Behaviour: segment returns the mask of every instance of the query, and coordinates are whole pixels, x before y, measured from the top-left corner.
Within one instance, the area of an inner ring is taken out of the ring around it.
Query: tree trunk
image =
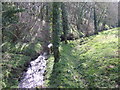
[[[95,31],[94,34],[98,34],[97,25],[97,17],[95,7],[94,5],[94,27]]]
[[[49,20],[50,16],[49,7],[49,3],[46,3],[46,5],[45,12],[46,10],[45,15],[45,21],[42,17],[43,21],[42,19],[42,26],[43,28],[41,32],[42,32],[42,40],[43,38],[42,47],[43,48],[42,52],[47,52],[45,53],[49,54],[49,50],[50,51],[48,47],[48,45],[50,42],[50,18]]]
[[[65,42],[66,45],[67,43],[67,36],[69,28],[68,25],[68,19],[66,10],[65,5],[64,3],[61,3],[62,15],[62,23],[64,36]]]
[[[118,18],[118,27],[120,27],[120,20]]]
[[[55,62],[58,62],[60,57],[59,56],[59,44],[60,40],[59,39],[60,25],[60,9],[59,11],[60,6],[60,2],[53,2],[53,22],[52,20],[53,24],[53,27],[52,25],[53,31],[53,36],[52,34],[53,40],[53,50]]]
[[[120,27],[120,0],[118,3],[118,27]]]

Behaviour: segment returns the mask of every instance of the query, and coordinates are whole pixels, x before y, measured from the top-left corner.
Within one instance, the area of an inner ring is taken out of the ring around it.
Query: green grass
[[[69,88],[77,88],[94,87],[103,88],[101,87],[113,88],[117,87],[118,83],[120,83],[118,80],[118,66],[119,68],[118,63],[118,51],[119,53],[118,46],[118,36],[118,32],[117,28],[109,30],[102,32],[100,32],[99,35],[96,35],[69,42],[67,45],[63,43],[60,43],[60,60],[57,64],[56,62],[54,69],[53,70],[54,61],[53,54],[47,61],[47,68],[45,78],[45,85],[46,87]],[[2,66],[2,74],[0,74],[0,77],[3,76],[3,80],[0,84],[1,85],[5,88],[17,88],[18,86],[18,78],[20,78],[22,73],[23,73],[24,69],[26,69],[25,64],[30,61],[33,57],[35,57],[37,53],[39,53],[41,49],[41,45],[38,43],[33,44],[31,43],[21,43],[21,42],[14,44],[15,43],[5,42],[1,45],[3,51],[2,56],[2,63],[0,63],[0,66]]]
[[[103,87],[110,88],[115,88],[117,87],[119,82],[118,79],[119,78],[118,75],[118,52],[118,28],[114,28],[106,31],[101,32],[97,35],[92,36],[80,39],[80,40],[71,41],[66,45],[63,43],[61,43],[60,49],[61,57],[59,62],[55,64],[54,70],[53,67],[53,63],[47,65],[50,67],[49,68],[46,74],[47,77],[46,82],[46,86],[50,87],[61,88],[79,88],[92,87],[105,88]],[[53,62],[53,56],[50,57],[48,61],[50,63],[51,61]],[[49,73],[52,71],[53,68],[53,72],[54,73]]]
[[[27,68],[26,66],[29,61],[30,63],[30,60],[36,57],[37,53],[39,53],[41,49],[41,47],[39,43],[33,43],[35,44],[29,43],[21,43],[23,42],[15,43],[6,42],[1,45],[3,53],[2,54],[2,64],[1,62],[0,66],[2,66],[2,70],[3,78],[2,82],[0,82],[0,84],[1,84],[3,88],[17,88],[18,86],[19,81],[18,80],[22,75],[22,74],[25,68],[26,70]]]

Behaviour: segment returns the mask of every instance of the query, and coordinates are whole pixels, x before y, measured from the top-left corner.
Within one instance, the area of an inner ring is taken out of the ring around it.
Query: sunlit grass
[[[55,65],[54,73],[50,77],[48,86],[51,87],[70,88],[79,88],[92,87],[96,87],[100,88],[105,87],[110,88],[114,88],[118,86],[117,81],[118,83],[118,30],[116,27],[115,29],[111,29],[106,31],[100,32],[99,35],[96,35],[84,38],[79,40],[71,41],[66,45],[67,44],[62,43],[60,47],[61,58],[59,62]],[[80,41],[82,40],[83,42]]]

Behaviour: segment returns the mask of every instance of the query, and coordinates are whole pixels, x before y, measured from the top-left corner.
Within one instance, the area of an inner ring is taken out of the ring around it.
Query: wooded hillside
[[[3,89],[20,88],[120,88],[119,73],[119,50],[118,37],[119,39],[118,30],[120,29],[119,14],[118,10],[119,4],[118,2],[2,2],[2,44],[0,47],[2,50],[2,62],[0,66],[2,66],[2,72],[0,76],[2,76],[2,81],[0,81],[0,85],[2,85]]]

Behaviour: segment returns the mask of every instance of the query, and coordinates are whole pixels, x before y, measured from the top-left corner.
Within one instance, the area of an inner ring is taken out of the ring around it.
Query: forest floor
[[[45,77],[45,86],[47,87],[68,88],[76,88],[93,87],[103,88],[102,87],[112,88],[119,87],[120,83],[118,80],[118,61],[118,51],[118,40],[118,28],[114,28],[106,31],[101,32],[97,35],[92,36],[83,38],[73,41],[69,41],[67,45],[62,42],[60,44],[60,60],[59,62],[55,64],[55,68],[53,73],[51,73],[53,69],[54,59],[52,54],[49,59],[47,61],[47,69]],[[17,88],[19,83],[18,79],[20,79],[22,75],[21,75],[25,69],[27,69],[28,62],[35,59],[38,55],[41,49],[41,47],[39,43],[32,44],[30,43],[16,43],[4,42],[1,46],[3,51],[2,56],[2,62],[0,66],[2,66],[2,74],[0,74],[3,78],[3,81],[0,81],[0,85],[1,85],[6,88]]]
[[[120,84],[119,80],[118,79],[118,61],[118,51],[118,29],[116,28],[105,31],[101,32],[100,31],[98,35],[96,35],[88,37],[82,38],[78,40],[68,42],[68,44],[61,43],[60,47],[60,51],[61,57],[59,62],[55,64],[55,68],[53,73],[51,75],[50,72],[52,71],[53,65],[53,57],[52,55],[50,59],[49,57],[47,68],[48,67],[46,74],[46,86],[48,87],[67,88],[81,88],[90,87],[105,88],[103,87],[110,88],[117,88]]]

